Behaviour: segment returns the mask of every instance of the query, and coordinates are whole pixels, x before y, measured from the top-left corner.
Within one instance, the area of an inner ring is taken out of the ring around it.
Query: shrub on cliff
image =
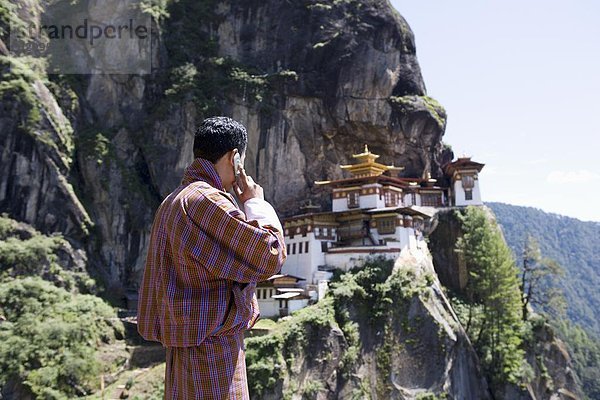
[[[267,335],[249,338],[246,342],[246,360],[251,398],[257,398],[280,395],[285,399],[293,398],[293,394],[303,393],[303,398],[315,398],[317,393],[336,390],[326,385],[306,378],[301,371],[310,369],[310,363],[319,363],[319,370],[335,369],[339,374],[339,382],[352,381],[352,398],[368,398],[370,392],[377,392],[380,398],[388,398],[392,392],[391,379],[393,366],[392,353],[401,348],[400,343],[394,343],[396,332],[395,323],[402,326],[401,331],[406,333],[404,346],[416,344],[414,321],[408,315],[410,300],[425,292],[425,288],[431,284],[432,278],[429,274],[418,275],[410,268],[394,268],[394,261],[380,257],[372,257],[359,267],[335,277],[326,297],[314,305],[304,308],[277,322]],[[357,369],[364,364],[361,354],[372,351],[376,365],[371,365],[377,381],[374,385],[366,378],[357,378]],[[340,329],[344,338],[339,340],[339,353],[333,350],[336,340],[330,334]],[[371,342],[366,351],[364,340],[367,335]]]
[[[13,220],[4,215],[0,215],[0,282],[7,281],[19,277],[38,276],[68,290],[90,293],[95,292],[95,283],[84,270],[82,266],[76,267],[68,265],[71,261],[61,260],[59,254],[63,254],[68,259],[67,253],[73,252],[71,245],[60,235],[46,236],[27,225]]]
[[[123,335],[122,325],[114,319],[114,312],[112,308],[95,296],[70,293],[37,277],[30,277],[0,283],[0,313],[7,320],[0,323],[0,387],[10,383],[20,383],[37,398],[54,399],[68,398],[87,394],[98,380],[99,364],[96,358],[96,349],[102,342],[107,343],[115,340],[115,335]]]

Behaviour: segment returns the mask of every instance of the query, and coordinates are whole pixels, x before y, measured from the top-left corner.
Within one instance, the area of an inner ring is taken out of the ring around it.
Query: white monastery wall
[[[462,184],[462,180],[456,180],[454,185],[455,206],[482,205],[481,195],[478,180],[475,181],[474,189],[473,187],[472,191],[472,200],[466,200],[465,195],[465,191]]]
[[[261,317],[268,317],[266,318],[275,317],[279,317],[279,301],[272,299],[258,299],[258,303],[261,315]]]

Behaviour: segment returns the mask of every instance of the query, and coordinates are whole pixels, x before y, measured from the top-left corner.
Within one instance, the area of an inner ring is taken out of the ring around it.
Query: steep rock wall
[[[216,114],[227,114],[243,122],[249,129],[247,168],[265,188],[266,196],[282,214],[293,214],[308,197],[327,207],[328,195],[315,187],[314,180],[341,177],[337,164],[348,162],[351,154],[361,150],[365,143],[387,163],[404,166],[406,175],[421,176],[429,172],[439,177],[443,153],[441,141],[445,126],[445,111],[427,95],[416,57],[413,34],[405,21],[386,0],[342,1],[324,4],[313,0],[300,2],[183,0],[166,3],[153,26],[152,75],[87,75],[67,79],[53,76],[43,85],[27,82],[26,92],[35,86],[33,108],[45,115],[47,109],[56,115],[52,123],[38,122],[37,129],[54,144],[42,149],[40,140],[33,142],[10,126],[19,120],[19,110],[10,111],[10,99],[4,98],[2,165],[9,171],[3,177],[0,210],[27,221],[44,232],[58,231],[84,242],[91,262],[109,286],[134,288],[139,283],[153,213],[162,198],[178,185],[183,170],[192,160],[193,131],[202,118]],[[69,89],[72,96],[68,101],[42,88],[46,83]],[[52,133],[67,125],[72,147],[60,151],[61,138]],[[40,3],[32,7],[41,12],[27,15],[36,21],[46,12]]]
[[[420,176],[429,170],[439,176],[442,133],[445,123],[444,111],[439,107],[426,107],[425,88],[415,54],[414,37],[404,19],[392,9],[387,1],[341,2],[322,4],[314,1],[293,3],[269,2],[233,2],[221,3],[218,14],[223,20],[216,29],[220,56],[231,57],[268,74],[275,74],[283,70],[295,72],[297,78],[275,88],[272,94],[278,100],[272,113],[266,118],[237,97],[231,114],[241,119],[249,118],[259,137],[249,149],[249,167],[264,181],[268,196],[285,212],[295,211],[298,203],[306,198],[306,188],[318,196],[313,184],[314,180],[341,177],[337,164],[348,161],[349,155],[360,150],[364,143],[369,143],[372,150],[381,155],[384,162],[405,166],[407,175]]]
[[[44,73],[30,68],[23,59],[12,58],[5,55],[0,57],[0,62],[2,87],[0,91],[2,98],[0,110],[0,167],[2,171],[0,175],[0,210],[21,221],[27,222],[43,232],[61,232],[73,239],[80,241],[85,238],[92,223],[91,219],[75,193],[69,178],[73,165],[73,130],[57,101],[44,82]]]

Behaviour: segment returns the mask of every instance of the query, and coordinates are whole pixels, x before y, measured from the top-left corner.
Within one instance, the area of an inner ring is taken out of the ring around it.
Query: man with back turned
[[[145,339],[161,342],[166,348],[165,399],[248,399],[243,335],[257,320],[259,313],[255,292],[256,282],[264,280],[279,272],[286,256],[281,224],[273,208],[263,199],[263,191],[238,165],[243,163],[247,141],[246,129],[239,123],[225,116],[205,119],[196,133],[194,143],[194,161],[185,172],[181,185],[164,200],[157,211],[152,228],[147,259],[139,296],[138,317],[138,330]],[[239,209],[228,191],[235,191],[243,210]]]

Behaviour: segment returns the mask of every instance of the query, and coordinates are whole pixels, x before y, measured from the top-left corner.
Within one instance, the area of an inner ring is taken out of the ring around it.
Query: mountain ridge
[[[501,201],[486,201],[484,202],[487,206],[497,204],[526,209],[530,209],[536,211],[541,212],[549,216],[559,218],[559,219],[566,218],[575,220],[579,222],[596,224],[600,225],[600,220],[588,220],[577,217],[570,215],[562,214],[559,212],[549,211],[539,207],[526,205],[521,205],[513,204]]]

